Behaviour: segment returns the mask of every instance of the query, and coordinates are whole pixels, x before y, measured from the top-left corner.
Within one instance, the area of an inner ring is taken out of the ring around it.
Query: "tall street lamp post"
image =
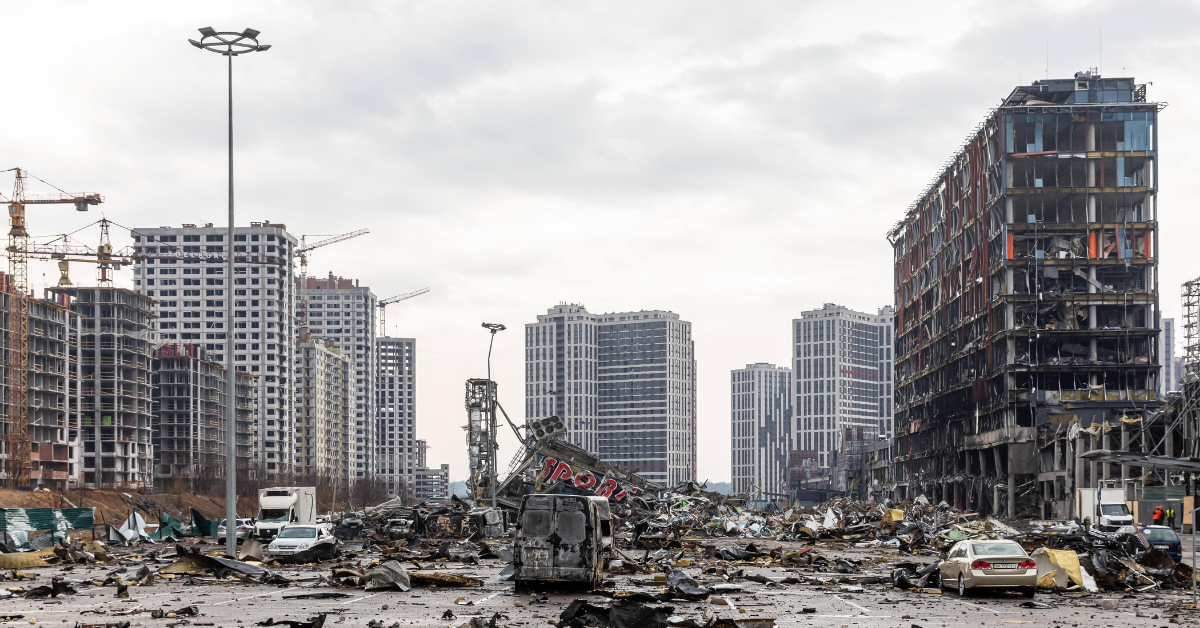
[[[226,401],[227,423],[226,450],[226,554],[234,559],[237,555],[236,466],[236,433],[237,395],[232,332],[233,314],[234,238],[235,217],[234,210],[232,66],[232,57],[251,52],[267,51],[271,46],[258,43],[259,31],[248,28],[241,32],[219,32],[209,26],[198,29],[202,36],[201,40],[187,40],[195,47],[226,56],[228,61],[228,232],[226,245],[227,261],[226,284],[224,288],[226,305],[225,328],[225,347],[227,390]]]

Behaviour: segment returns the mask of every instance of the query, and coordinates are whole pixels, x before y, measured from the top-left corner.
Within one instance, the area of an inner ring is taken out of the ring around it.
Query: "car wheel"
[[[958,577],[957,586],[958,584],[958,594],[962,597],[967,597],[967,590],[963,576],[960,574]]]
[[[1036,587],[1027,587],[1023,588],[1021,592],[1023,596],[1027,598],[1031,598],[1035,597]]]

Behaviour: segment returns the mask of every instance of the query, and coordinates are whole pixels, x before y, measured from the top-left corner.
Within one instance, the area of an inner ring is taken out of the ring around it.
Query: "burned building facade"
[[[1016,88],[974,131],[887,236],[894,248],[896,387],[894,471],[898,497],[921,495],[985,512],[1069,517],[1075,489],[1111,476],[1106,468],[1095,479],[1075,473],[1077,455],[1104,445],[1078,436],[1089,429],[1107,436],[1158,406],[1160,312],[1158,300],[1156,122],[1160,105],[1146,101],[1145,87],[1128,78],[1103,78],[1089,71],[1070,79],[1044,80]]]

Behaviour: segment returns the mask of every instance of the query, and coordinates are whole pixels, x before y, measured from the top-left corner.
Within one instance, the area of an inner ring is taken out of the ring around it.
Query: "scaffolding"
[[[1182,284],[1181,302],[1183,314],[1184,344],[1184,375],[1200,375],[1200,277]]]

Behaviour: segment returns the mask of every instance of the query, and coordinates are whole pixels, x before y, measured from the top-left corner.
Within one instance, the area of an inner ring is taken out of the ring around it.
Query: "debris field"
[[[244,542],[237,560],[223,556],[223,540],[191,535],[187,525],[159,542],[143,536],[123,542],[63,538],[47,549],[0,554],[3,582],[0,619],[9,624],[36,623],[94,628],[208,626],[223,628],[282,625],[305,628],[336,624],[382,628],[397,626],[590,626],[632,628],[667,626],[971,626],[1008,624],[1158,626],[1196,622],[1200,617],[1191,606],[1190,569],[1139,541],[1135,531],[1107,532],[1073,523],[1024,527],[917,500],[902,505],[839,501],[788,510],[750,511],[735,500],[687,484],[654,496],[640,495],[614,506],[613,540],[601,587],[512,583],[513,536],[508,512],[500,517],[457,500],[406,507],[391,502],[358,514],[354,534],[341,534],[336,553],[281,562],[263,558],[262,543]],[[963,597],[939,582],[938,565],[952,545],[966,539],[1010,539],[1022,544],[1038,564],[1038,594],[1030,600],[1006,590]]]

